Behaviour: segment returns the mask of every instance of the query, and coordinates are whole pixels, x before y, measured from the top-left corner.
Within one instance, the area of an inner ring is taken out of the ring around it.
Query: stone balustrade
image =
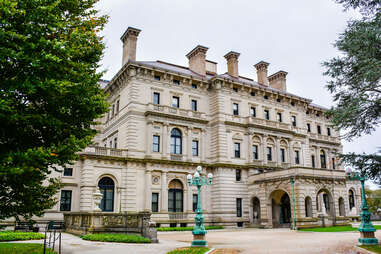
[[[78,154],[83,155],[95,155],[102,156],[121,157],[127,157],[128,153],[127,154],[127,149],[120,149],[105,147],[95,146],[91,146],[86,148],[81,152]]]
[[[150,111],[154,111],[168,114],[172,114],[180,116],[188,117],[199,118],[205,120],[206,120],[206,114],[202,112],[185,109],[178,108],[164,105],[160,105],[149,103],[148,106],[148,110]]]

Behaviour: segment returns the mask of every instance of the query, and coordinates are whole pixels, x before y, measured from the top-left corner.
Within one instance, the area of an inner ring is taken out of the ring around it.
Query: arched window
[[[171,130],[171,153],[174,154],[182,154],[182,135],[179,129],[175,128]]]
[[[339,203],[339,216],[345,216],[345,209],[344,200],[341,196],[338,201]]]
[[[349,207],[351,211],[354,206],[355,208],[355,201],[354,194],[353,190],[349,190]]]
[[[100,208],[102,211],[111,212],[114,210],[114,190],[115,185],[113,180],[109,177],[104,177],[99,181],[98,186],[103,196],[100,204]]]
[[[169,187],[168,194],[168,211],[171,212],[183,212],[183,186],[181,182],[179,180],[175,179],[169,183],[168,189]]]
[[[311,198],[307,196],[305,199],[305,216],[308,217],[312,217],[312,202]]]
[[[321,168],[326,168],[326,158],[324,150],[322,150],[321,149],[320,154]]]

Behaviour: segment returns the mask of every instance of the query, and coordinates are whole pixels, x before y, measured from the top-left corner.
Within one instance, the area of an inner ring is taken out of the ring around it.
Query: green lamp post
[[[292,230],[296,230],[296,222],[295,205],[295,196],[294,185],[295,181],[293,176],[290,180],[290,182],[292,186],[292,195],[293,215],[292,226]]]
[[[370,219],[371,215],[369,211],[366,199],[365,192],[364,183],[366,179],[365,175],[361,174],[358,172],[354,172],[349,168],[347,168],[346,172],[349,180],[359,180],[361,183],[361,185],[362,207],[361,208],[362,210],[360,214],[361,218],[361,222],[360,227],[359,226],[358,230],[360,233],[360,237],[358,240],[360,245],[374,245],[378,244],[378,240],[375,236],[375,232],[376,230],[372,224]]]
[[[204,225],[204,218],[202,209],[201,204],[201,188],[202,186],[211,185],[213,176],[210,172],[207,177],[203,176],[200,176],[202,170],[202,166],[198,166],[196,171],[193,176],[193,179],[191,174],[188,174],[187,177],[188,184],[191,186],[196,186],[198,190],[197,202],[197,206],[195,220],[195,224],[194,228],[192,232],[193,236],[192,247],[205,247],[207,246],[207,242],[205,239],[206,231]]]

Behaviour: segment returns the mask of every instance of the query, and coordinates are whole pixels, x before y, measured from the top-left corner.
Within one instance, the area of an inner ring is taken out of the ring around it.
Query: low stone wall
[[[156,225],[150,221],[151,213],[147,212],[129,213],[131,212],[120,213],[92,212],[64,212],[65,231],[71,233],[81,235],[92,233],[132,233],[139,234],[150,239],[153,242],[158,242],[157,238]]]

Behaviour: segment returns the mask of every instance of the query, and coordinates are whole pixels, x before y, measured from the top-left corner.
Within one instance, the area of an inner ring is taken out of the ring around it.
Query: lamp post
[[[198,190],[197,202],[197,206],[195,220],[195,224],[194,228],[192,232],[193,236],[192,247],[205,247],[207,246],[207,242],[205,239],[206,230],[203,224],[204,222],[204,218],[202,209],[201,204],[201,188],[202,186],[211,185],[213,176],[210,172],[207,177],[203,176],[200,176],[202,170],[202,166],[198,166],[196,171],[193,176],[193,179],[191,174],[188,174],[187,177],[188,184],[191,186],[196,186]]]
[[[295,208],[295,196],[294,185],[295,181],[293,176],[290,180],[292,187],[292,198],[293,212],[292,229],[292,230],[296,230],[296,225]]]
[[[369,211],[366,199],[365,192],[364,183],[366,179],[365,175],[358,172],[354,172],[349,168],[347,168],[346,172],[349,180],[359,180],[361,183],[361,193],[362,199],[361,214],[360,212],[361,217],[361,221],[360,228],[359,226],[358,230],[360,233],[360,237],[358,240],[360,245],[374,245],[378,244],[378,240],[375,236],[375,232],[376,230],[372,224],[370,219],[371,215]]]

